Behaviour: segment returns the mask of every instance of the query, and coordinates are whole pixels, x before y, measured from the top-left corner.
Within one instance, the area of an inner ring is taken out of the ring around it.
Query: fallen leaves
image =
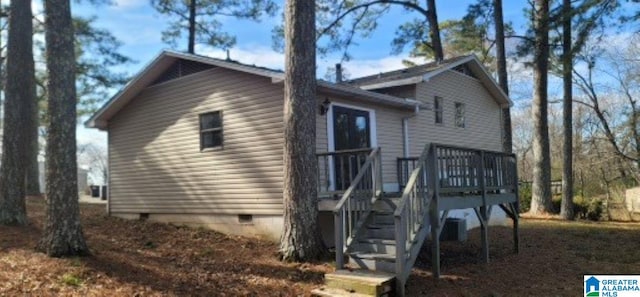
[[[39,238],[44,214],[44,204],[41,199],[31,198],[28,202],[30,225],[25,227],[0,227],[0,296],[30,295],[35,296],[279,296],[306,295],[322,283],[324,273],[334,269],[327,264],[305,264],[296,266],[280,262],[275,255],[277,244],[256,238],[229,236],[212,231],[139,221],[129,221],[105,216],[103,206],[81,205],[82,221],[85,235],[93,255],[89,257],[61,259],[49,258],[32,250]]]

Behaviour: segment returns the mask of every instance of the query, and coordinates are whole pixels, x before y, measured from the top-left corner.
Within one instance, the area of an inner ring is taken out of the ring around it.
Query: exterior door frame
[[[335,106],[347,108],[369,113],[369,121],[370,145],[372,148],[378,146],[377,137],[377,129],[376,114],[374,109],[348,104],[332,102],[328,109],[326,118],[327,120],[327,138],[328,152],[335,152],[334,118],[333,107]],[[335,191],[335,167],[332,157],[329,160],[329,168],[330,172],[329,176],[330,190]]]

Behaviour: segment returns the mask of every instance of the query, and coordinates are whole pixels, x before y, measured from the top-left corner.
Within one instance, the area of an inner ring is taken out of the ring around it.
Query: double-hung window
[[[214,148],[222,148],[223,144],[223,130],[222,111],[216,111],[200,114],[199,118],[200,128],[200,144],[201,150],[209,149]]]
[[[465,128],[465,105],[464,103],[456,102],[455,105],[455,123],[456,127],[463,128]]]
[[[443,122],[443,98],[441,97],[436,96],[434,99],[434,107],[435,123],[438,124],[442,124]]]

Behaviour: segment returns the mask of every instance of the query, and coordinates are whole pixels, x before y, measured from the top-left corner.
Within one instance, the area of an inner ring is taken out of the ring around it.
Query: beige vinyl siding
[[[376,130],[377,146],[381,147],[383,166],[383,183],[397,183],[396,170],[396,159],[403,156],[403,147],[402,118],[410,116],[414,112],[406,110],[401,110],[381,105],[373,104],[366,102],[340,99],[338,98],[329,98],[332,103],[347,105],[349,107],[371,110],[375,110],[376,124]],[[328,148],[327,139],[327,115],[322,116],[318,115],[316,119],[317,137],[316,146],[318,152],[326,152]],[[325,97],[317,99],[319,105]]]
[[[377,111],[376,110],[377,129],[378,145],[381,149],[383,170],[383,183],[397,183],[397,170],[396,161],[398,157],[403,157],[404,153],[402,123],[402,118],[412,115],[412,111],[403,111],[387,108],[383,108]]]
[[[412,156],[419,156],[424,147],[425,143],[437,143],[498,151],[502,151],[501,138],[501,110],[499,106],[479,80],[455,71],[450,70],[431,78],[428,82],[418,83],[416,91],[418,100],[433,105],[434,97],[437,96],[443,98],[443,124],[435,124],[435,115],[433,110],[422,110],[417,117],[413,118],[409,121],[410,151]],[[465,128],[455,126],[455,102],[463,103],[465,107]]]
[[[147,88],[109,122],[110,186],[110,210],[115,213],[185,213],[272,214],[277,215],[282,213],[282,197],[283,93],[281,84],[273,84],[270,79],[221,68],[215,68]],[[223,148],[200,151],[199,114],[219,110],[223,113]]]

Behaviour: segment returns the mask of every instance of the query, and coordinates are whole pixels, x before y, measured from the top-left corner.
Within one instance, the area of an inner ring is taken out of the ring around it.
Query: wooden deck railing
[[[419,157],[397,157],[397,178],[399,187],[399,191],[403,191],[403,190],[406,185],[411,174],[414,170],[416,168]]]
[[[358,173],[354,178],[350,180],[350,184],[337,204],[334,210],[335,235],[336,255],[336,267],[341,270],[344,266],[344,253],[347,248],[356,237],[358,232],[366,221],[367,216],[371,211],[372,207],[375,202],[382,194],[382,169],[380,148],[376,148],[371,151],[358,171]]]
[[[451,193],[479,192],[483,190],[492,191],[497,191],[501,190],[514,191],[516,184],[516,172],[515,155],[498,152],[485,151],[458,147],[454,146],[434,145],[437,158],[437,171],[439,192],[444,194]]]
[[[448,210],[441,214],[438,201],[441,194],[446,195],[456,193],[462,196],[467,193],[473,193],[481,195],[483,200],[483,207],[487,206],[485,195],[490,192],[517,192],[516,158],[513,154],[486,151],[434,144],[426,145],[420,157],[415,164],[415,168],[411,173],[404,188],[401,199],[394,213],[396,236],[396,277],[399,282],[397,286],[403,287],[423,243],[430,231],[432,239],[437,242]],[[435,244],[432,250],[433,257],[432,262],[439,262],[439,244]],[[433,274],[439,277],[439,263]]]
[[[399,282],[398,286],[404,288],[404,283],[421,247],[414,244],[418,241],[422,242],[427,235],[428,217],[432,194],[428,192],[432,187],[425,183],[432,174],[432,170],[435,158],[434,146],[426,145],[421,155],[415,163],[415,168],[409,177],[403,192],[402,197],[394,213],[396,241],[396,276]]]
[[[319,197],[326,198],[335,196],[340,197],[349,187],[352,184],[360,169],[373,149],[371,148],[360,149],[344,150],[332,152],[324,152],[316,154],[318,165],[318,189]]]

